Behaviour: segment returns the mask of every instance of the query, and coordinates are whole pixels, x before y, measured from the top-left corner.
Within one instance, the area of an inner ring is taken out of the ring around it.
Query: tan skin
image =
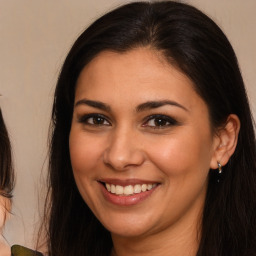
[[[139,48],[124,53],[102,52],[83,69],[78,80],[75,95],[75,102],[73,118],[70,136],[70,154],[75,179],[79,190],[83,198],[98,219],[111,233],[114,246],[112,255],[124,256],[128,255],[141,256],[151,255],[194,256],[198,248],[200,236],[200,223],[207,187],[208,173],[210,169],[216,169],[218,160],[224,166],[235,149],[240,125],[239,120],[235,115],[230,115],[225,126],[216,130],[211,127],[207,105],[194,90],[192,81],[177,69],[166,62],[161,54],[148,48]],[[123,188],[127,185],[155,184],[148,196],[136,201],[138,194],[126,195],[117,195],[113,192],[108,192],[105,187],[108,182],[115,186],[120,184]],[[127,203],[124,199],[130,196],[134,196],[135,204],[130,204],[129,197]]]
[[[0,196],[0,255],[3,256],[10,256],[11,252],[10,247],[5,240],[2,235],[2,234],[4,227],[5,221],[9,218],[9,214],[11,207],[11,200],[3,196]]]

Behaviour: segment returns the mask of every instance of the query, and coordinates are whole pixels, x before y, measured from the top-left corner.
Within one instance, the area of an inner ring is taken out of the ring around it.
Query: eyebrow
[[[188,111],[188,109],[182,105],[174,101],[166,100],[162,100],[158,101],[150,101],[143,103],[138,106],[137,105],[136,111],[139,112],[144,111],[150,109],[158,108],[166,105],[170,105],[173,106],[178,107],[186,111]]]
[[[110,106],[104,103],[97,101],[89,100],[85,99],[81,99],[83,100],[80,100],[75,103],[75,107],[81,105],[86,105],[96,108],[109,112],[110,112],[111,109]]]
[[[189,112],[187,108],[180,104],[174,101],[166,100],[162,100],[158,101],[149,101],[141,104],[136,107],[136,112],[141,112],[146,110],[158,108],[166,105],[170,105],[173,106],[178,107],[188,112]],[[80,100],[75,103],[75,107],[79,106],[80,105],[86,105],[103,110],[109,112],[111,111],[111,107],[109,105],[102,102],[91,100],[85,99],[81,99],[83,100]]]

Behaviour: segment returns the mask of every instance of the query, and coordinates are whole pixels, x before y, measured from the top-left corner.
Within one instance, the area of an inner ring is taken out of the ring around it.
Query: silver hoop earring
[[[222,172],[222,165],[218,162],[217,161],[219,173],[220,175]]]

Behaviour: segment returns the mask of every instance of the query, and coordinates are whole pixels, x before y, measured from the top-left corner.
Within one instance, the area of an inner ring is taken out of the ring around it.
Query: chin
[[[117,217],[113,218],[116,221],[106,222],[108,223],[101,222],[109,232],[113,235],[124,237],[136,237],[143,236],[150,232],[152,228],[153,224],[148,222],[146,218],[139,218],[133,217],[127,218],[123,218],[119,221],[117,221]]]
[[[132,238],[141,237],[147,234],[148,232],[144,229],[140,227],[141,228],[129,227],[121,227],[123,228],[118,228],[108,229],[112,235],[121,237]]]

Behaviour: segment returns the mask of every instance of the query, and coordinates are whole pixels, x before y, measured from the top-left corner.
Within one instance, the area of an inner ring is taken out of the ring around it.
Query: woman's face
[[[148,235],[175,228],[186,228],[199,218],[204,203],[207,186],[207,177],[210,167],[217,164],[214,161],[214,151],[217,141],[212,132],[210,125],[207,106],[194,90],[192,83],[187,77],[165,61],[161,54],[150,49],[140,48],[125,53],[103,52],[91,61],[82,71],[78,80],[75,95],[75,103],[70,138],[70,153],[73,172],[77,186],[84,200],[102,224],[115,235],[126,236],[137,236]]]

